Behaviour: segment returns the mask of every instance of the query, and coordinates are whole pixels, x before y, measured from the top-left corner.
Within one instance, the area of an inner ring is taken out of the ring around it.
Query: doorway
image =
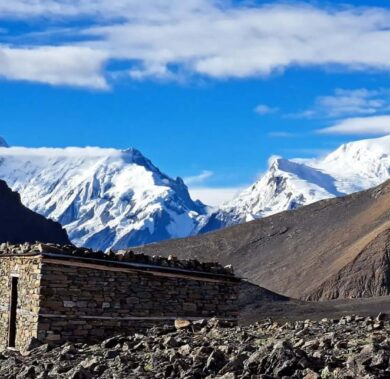
[[[16,326],[18,294],[18,277],[12,277],[11,280],[11,294],[10,298],[9,321],[9,326],[8,343],[8,347],[13,348],[15,348],[16,342]]]

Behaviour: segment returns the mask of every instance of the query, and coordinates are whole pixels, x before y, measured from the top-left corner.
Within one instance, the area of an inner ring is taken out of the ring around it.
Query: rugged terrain
[[[69,343],[55,348],[45,345],[36,348],[23,356],[13,351],[5,351],[0,354],[0,377],[12,379],[47,378],[85,379],[90,378],[185,378],[189,379],[204,378],[232,379],[237,378],[304,378],[308,379],[331,378],[388,378],[390,374],[389,364],[390,352],[390,322],[383,320],[384,316],[380,314],[377,319],[354,316],[346,316],[336,320],[327,318],[317,322],[308,320],[280,324],[267,320],[245,327],[224,328],[218,320],[198,321],[182,329],[176,330],[173,325],[157,328],[130,336],[116,336],[96,345],[74,344]]]
[[[70,242],[64,229],[57,223],[46,219],[42,216],[26,208],[21,202],[20,195],[10,189],[4,181],[0,180],[0,242],[17,243],[21,243],[28,242],[33,243],[37,241],[64,244],[69,244]]]
[[[181,258],[196,258],[200,260],[207,260],[211,257],[225,265],[232,264],[237,274],[260,286],[289,297],[316,300],[381,296],[390,294],[390,258],[389,254],[390,234],[390,180],[372,189],[343,197],[325,200],[291,211],[287,211],[268,217],[203,235],[144,246],[137,250],[153,255],[164,255],[173,254]]]

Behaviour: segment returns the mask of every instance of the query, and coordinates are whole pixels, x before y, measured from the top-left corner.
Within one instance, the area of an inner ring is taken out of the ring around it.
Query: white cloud
[[[223,203],[232,199],[240,192],[246,187],[209,187],[204,184],[208,179],[215,175],[213,172],[208,170],[203,170],[200,174],[184,178],[184,182],[188,185],[190,194],[193,199],[199,199],[205,204],[212,206],[217,206],[223,204]]]
[[[58,17],[62,18],[67,17],[89,16],[100,17],[105,19],[142,17],[151,20],[158,18],[165,18],[165,14],[170,14],[174,13],[178,15],[189,12],[201,9],[206,10],[216,2],[212,0],[187,0],[184,2],[181,0],[150,0],[146,1],[132,0],[60,0],[14,0],[10,1],[4,0],[0,0],[0,18],[8,18],[21,19],[35,17],[49,18]]]
[[[10,79],[24,77],[28,80],[36,80],[41,76],[40,81],[52,84],[84,85],[95,87],[104,86],[104,76],[100,71],[105,62],[119,60],[128,66],[128,77],[138,80],[175,76],[176,69],[189,75],[200,75],[216,79],[225,78],[246,78],[256,76],[265,76],[292,66],[321,66],[338,65],[351,70],[371,69],[390,71],[390,10],[365,7],[323,8],[300,4],[295,5],[277,4],[252,6],[248,7],[236,5],[227,0],[150,0],[146,1],[132,0],[80,0],[66,1],[60,0],[10,1],[0,0],[0,19],[16,18],[29,20],[40,17],[45,21],[49,20],[50,27],[61,26],[68,20],[80,17],[92,19],[93,27],[70,26],[74,33],[67,31],[66,45],[53,47],[57,49],[55,61],[59,67],[65,66],[66,80],[62,79],[62,69],[56,70],[49,64],[35,69],[36,54],[26,54],[24,62],[26,73],[19,62],[16,74],[2,75]],[[88,65],[82,60],[84,74],[80,75],[77,54],[71,55],[67,49],[81,48],[100,53],[90,55]],[[8,48],[12,50],[27,50],[40,48],[33,46],[21,46],[16,43]],[[30,71],[39,70],[40,75]],[[57,30],[56,41],[60,40]]]
[[[341,121],[330,127],[318,130],[319,133],[324,134],[356,135],[381,135],[390,134],[390,115],[383,115],[381,116],[364,117],[352,118],[346,119]]]
[[[107,89],[107,83],[102,71],[102,66],[106,58],[104,53],[85,47],[62,46],[58,47],[49,46],[34,48],[13,48],[5,47],[0,45],[0,77],[13,80],[21,80],[39,82],[54,85],[68,85],[93,88],[98,89]]]
[[[234,187],[228,188],[224,187],[220,188],[214,188],[202,187],[196,188],[190,188],[189,190],[192,198],[201,200],[203,203],[212,206],[217,206],[221,205],[226,202],[233,199],[234,197],[244,189],[244,187]]]
[[[265,104],[259,104],[259,105],[255,107],[254,112],[260,115],[264,115],[271,114],[278,112],[279,109],[276,107],[271,107]]]
[[[174,74],[170,71],[168,69],[165,65],[157,64],[150,64],[149,66],[143,67],[134,68],[129,70],[125,73],[131,78],[135,80],[140,80],[138,81],[144,80],[150,78],[161,80],[174,80],[178,79],[178,76]]]
[[[216,78],[262,76],[292,65],[300,65],[304,66],[338,64],[356,68],[368,67],[386,70],[390,68],[390,52],[385,48],[390,41],[390,33],[387,28],[390,24],[390,12],[369,10],[351,11],[328,11],[305,6],[296,6],[279,5],[254,8],[227,8],[209,7],[209,12],[195,11],[181,14],[181,19],[173,17],[152,22],[141,20],[115,25],[93,28],[86,32],[102,38],[98,46],[109,46],[113,56],[124,59],[133,59],[142,61],[146,67],[158,64],[162,65],[177,64],[185,66],[188,71]],[[382,51],[377,46],[383,46]]]
[[[211,171],[205,170],[203,171],[197,175],[184,178],[184,182],[188,185],[200,184],[204,182],[208,179],[214,175],[215,174]]]

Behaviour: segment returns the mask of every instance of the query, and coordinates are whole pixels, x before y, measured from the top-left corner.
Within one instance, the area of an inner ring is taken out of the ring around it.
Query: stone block
[[[65,308],[71,308],[76,307],[76,303],[73,301],[63,301],[63,304]]]

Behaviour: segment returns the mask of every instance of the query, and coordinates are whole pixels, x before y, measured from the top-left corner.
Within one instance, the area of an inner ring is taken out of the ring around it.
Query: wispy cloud
[[[103,88],[107,86],[106,78],[112,74],[107,63],[118,60],[127,67],[128,78],[135,80],[158,79],[162,77],[174,77],[178,71],[189,76],[195,75],[214,79],[264,77],[276,71],[281,72],[292,65],[301,67],[338,65],[349,70],[372,69],[390,71],[390,10],[365,7],[330,7],[324,8],[301,4],[294,5],[278,4],[252,6],[236,5],[227,0],[151,0],[147,1],[131,0],[84,0],[72,1],[54,0],[14,1],[0,1],[0,19],[6,20],[11,19],[28,20],[40,18],[50,24],[50,28],[67,25],[67,20],[74,34],[68,32],[63,44],[57,33],[52,45],[39,46],[39,41],[30,41],[28,46],[20,39],[12,44],[0,46],[7,63],[2,65],[0,76],[12,80],[28,80],[56,84]],[[36,62],[43,56],[42,49],[50,49],[50,58],[47,64]],[[75,22],[79,18],[90,19],[93,26],[82,27]],[[82,48],[80,55],[70,53]],[[124,75],[117,75],[119,81]]]
[[[292,133],[288,132],[274,131],[276,132],[272,132],[268,133],[268,136],[275,138],[290,138],[296,136]]]
[[[327,128],[321,129],[316,132],[324,134],[355,135],[381,135],[390,134],[390,115],[384,115],[380,116],[364,117],[353,118],[349,118],[341,121]]]
[[[184,182],[188,185],[194,185],[203,183],[208,179],[214,175],[215,174],[211,171],[205,170],[199,174],[197,175],[184,178]]]
[[[200,187],[190,188],[189,190],[192,198],[201,200],[205,204],[212,206],[218,206],[232,199],[242,191],[245,187],[239,186],[241,187],[223,187],[219,188],[211,187]]]
[[[390,110],[390,90],[386,89],[370,90],[363,88],[359,89],[336,89],[334,94],[326,96],[320,96],[316,98],[313,108],[290,116],[296,118],[312,118],[316,117],[329,118],[336,118],[352,116],[371,115],[382,113],[385,113]]]
[[[336,89],[334,96],[325,96],[317,98],[317,106],[330,117],[339,117],[347,115],[368,115],[377,113],[383,111],[390,106],[390,92],[382,90],[372,90],[362,89],[352,90]]]
[[[254,112],[260,115],[264,115],[277,113],[280,110],[276,107],[272,107],[265,104],[259,104],[254,108]]]

